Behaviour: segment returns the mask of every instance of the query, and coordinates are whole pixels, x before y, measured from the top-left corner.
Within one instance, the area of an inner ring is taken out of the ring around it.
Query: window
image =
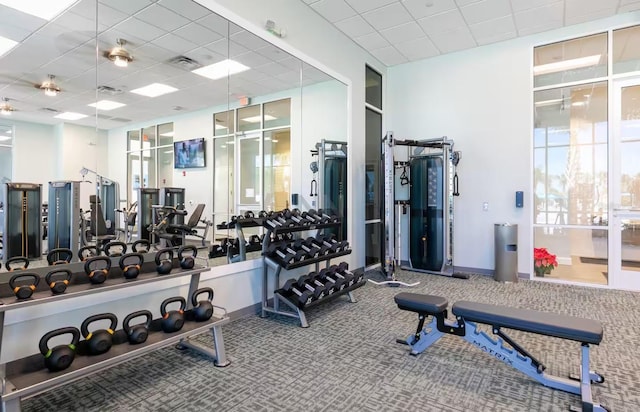
[[[365,85],[366,93],[365,156],[365,244],[366,266],[381,264],[383,251],[383,217],[382,210],[384,201],[381,187],[383,172],[380,168],[381,162],[383,113],[382,112],[382,76],[370,67],[366,66]]]

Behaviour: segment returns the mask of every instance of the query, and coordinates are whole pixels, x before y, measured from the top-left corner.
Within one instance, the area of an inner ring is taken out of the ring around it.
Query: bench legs
[[[404,341],[399,340],[398,342],[406,344],[411,347],[411,355],[417,355],[421,353],[443,336],[445,334],[437,329],[437,320],[433,316],[431,322],[426,327],[415,334],[410,336]],[[424,324],[424,318],[421,314],[420,325]],[[429,328],[429,332],[425,331]]]

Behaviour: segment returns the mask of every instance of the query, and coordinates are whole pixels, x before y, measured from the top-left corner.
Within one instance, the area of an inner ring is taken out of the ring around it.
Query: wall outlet
[[[489,203],[487,202],[483,202],[482,206],[482,210],[484,211],[488,211],[489,209]]]

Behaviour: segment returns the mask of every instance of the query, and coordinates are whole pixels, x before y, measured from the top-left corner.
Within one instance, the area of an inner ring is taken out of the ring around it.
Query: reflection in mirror
[[[79,180],[81,223],[78,246],[103,243],[112,237],[129,242],[145,236],[158,244],[192,242],[210,251],[241,236],[257,250],[256,239],[263,233],[261,227],[245,228],[243,234],[227,223],[235,216],[293,207],[314,208],[316,199],[309,196],[311,151],[320,140],[346,141],[346,87],[296,58],[193,1],[123,2],[119,0],[85,0],[76,2],[48,21],[0,5],[0,36],[9,36],[8,26],[24,25],[10,33],[18,45],[0,57],[0,99],[6,98],[15,111],[2,122],[12,128],[14,140],[0,140],[0,160],[8,156],[14,161],[10,180],[41,184],[43,202],[49,199],[48,181]],[[204,208],[191,232],[197,235],[168,234],[155,226],[158,211],[151,206],[165,203],[166,198],[186,209],[185,225],[201,203]],[[215,266],[258,256],[259,252],[239,257],[238,247],[213,253]],[[178,163],[175,145],[184,143],[193,158],[202,157],[202,162]],[[45,96],[41,84],[52,80],[60,90],[56,97]],[[179,202],[172,189],[184,191]],[[12,162],[0,161],[1,172]],[[292,203],[293,194],[299,194],[297,205]],[[100,5],[96,22],[96,4]]]

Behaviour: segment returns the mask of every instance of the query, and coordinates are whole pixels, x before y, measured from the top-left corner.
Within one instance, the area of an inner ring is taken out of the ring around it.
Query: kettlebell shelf
[[[215,366],[223,367],[229,364],[226,358],[221,326],[231,321],[226,314],[214,313],[213,317],[205,321],[197,322],[190,318],[193,306],[192,302],[187,301],[185,314],[188,320],[179,331],[170,333],[163,332],[157,325],[161,321],[153,320],[147,339],[144,343],[133,345],[127,342],[126,333],[120,328],[114,335],[114,344],[108,352],[98,355],[88,355],[81,353],[86,341],[79,341],[78,354],[68,368],[58,372],[51,372],[45,367],[42,355],[38,353],[0,365],[0,374],[3,390],[0,394],[2,402],[0,410],[4,412],[19,412],[22,399],[56,387],[92,373],[97,372],[160,348],[174,344],[179,344],[181,348],[192,349],[212,358]],[[159,275],[149,266],[145,266],[145,272],[139,274],[137,278],[128,280],[121,276],[108,277],[105,283],[93,284],[86,282],[69,284],[64,294],[53,295],[49,289],[37,288],[30,298],[21,300],[3,293],[0,299],[0,351],[2,344],[2,338],[6,311],[54,302],[67,299],[118,290],[124,288],[184,277],[190,277],[188,297],[199,288],[200,274],[209,269],[201,265],[188,270],[175,265],[175,260],[173,270],[169,274]],[[210,330],[213,336],[213,347],[206,347],[188,338]],[[70,269],[75,269],[74,264],[70,264]],[[111,270],[120,270],[115,267]]]

